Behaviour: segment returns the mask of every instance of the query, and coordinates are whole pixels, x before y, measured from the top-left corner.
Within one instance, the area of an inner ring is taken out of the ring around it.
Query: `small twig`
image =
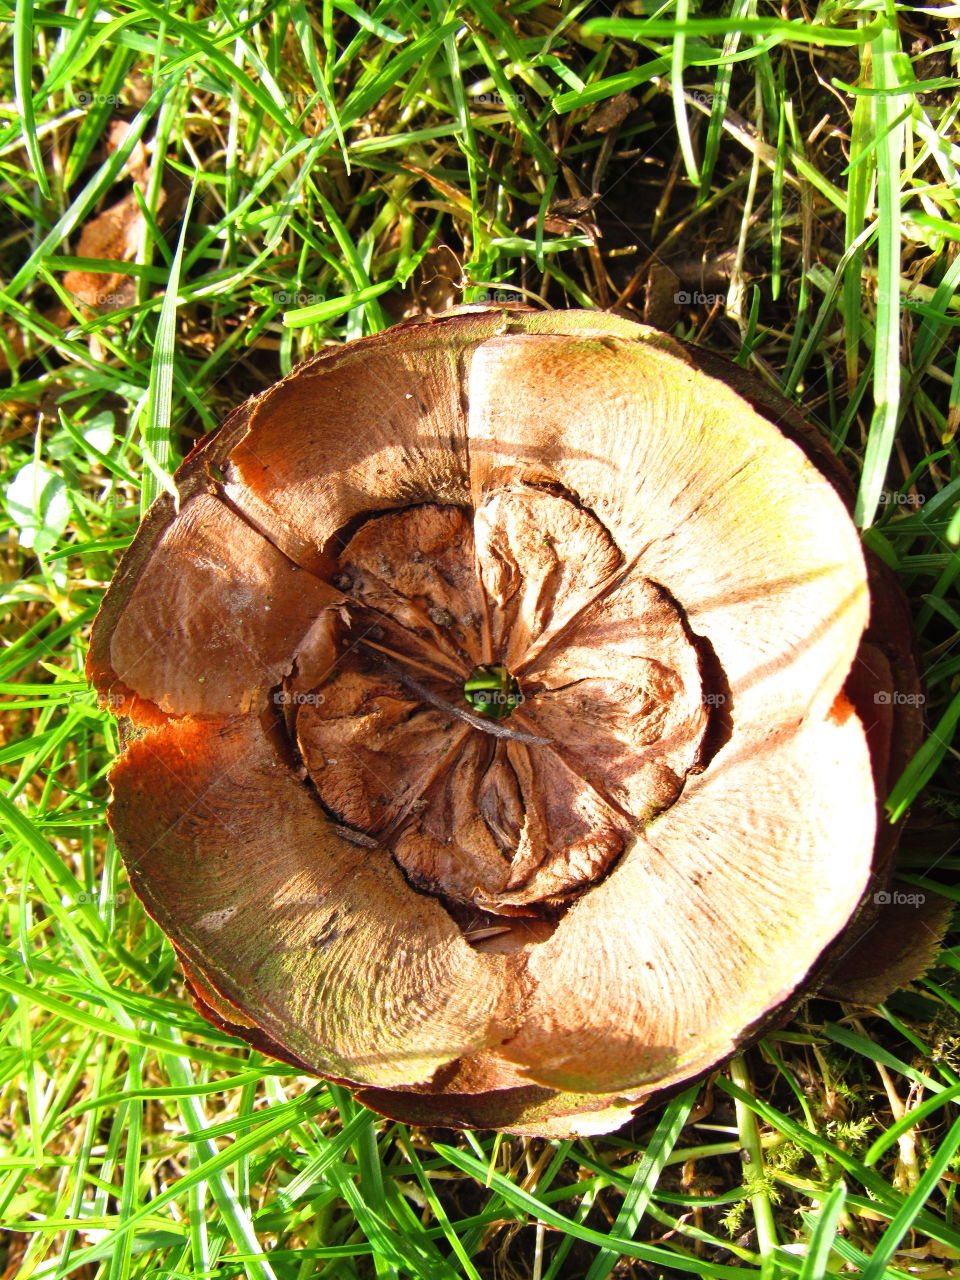
[[[362,848],[371,849],[380,847],[380,842],[367,834],[341,824],[330,822],[330,829],[350,843]]]
[[[402,657],[404,661],[419,668],[434,677],[442,676],[449,679],[457,679],[456,675],[448,671],[440,670],[429,664],[405,654],[400,654],[395,650],[390,649],[385,646],[370,640],[363,640],[364,647],[376,649],[380,653],[393,660]]]
[[[455,706],[436,694],[407,673],[401,666],[364,642],[358,641],[355,646],[392,674],[406,687],[427,703],[493,736],[504,739],[536,744],[548,744],[550,739],[510,729],[495,721],[489,721],[479,716]]]

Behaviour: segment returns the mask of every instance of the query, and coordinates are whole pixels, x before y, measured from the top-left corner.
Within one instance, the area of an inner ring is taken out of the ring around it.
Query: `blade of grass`
[[[34,108],[32,84],[33,52],[33,6],[31,0],[17,0],[14,18],[14,77],[16,106],[23,122],[22,134],[40,195],[45,200],[51,199],[51,193],[37,135],[37,126]]]
[[[873,1251],[872,1257],[862,1274],[862,1280],[882,1280],[886,1267],[904,1236],[914,1225],[941,1177],[946,1172],[960,1143],[960,1118],[957,1118],[942,1141],[924,1173],[889,1224]]]
[[[162,489],[179,501],[179,493],[173,480],[171,463],[173,452],[171,435],[176,336],[177,303],[180,284],[180,277],[189,220],[200,174],[196,171],[188,196],[180,232],[158,321],[147,397],[143,412],[142,443],[144,460],[149,472],[143,476],[140,507],[143,517]]]
[[[904,128],[896,95],[890,92],[900,83],[894,59],[900,47],[896,15],[890,0],[886,0],[886,21],[870,46],[876,85],[883,91],[871,99],[875,115],[874,161],[877,175],[877,210],[878,236],[876,326],[875,333],[874,412],[871,420],[854,518],[863,529],[873,523],[888,468],[899,413],[901,380],[900,347],[901,218],[900,162],[903,150]]]
[[[55,249],[77,228],[96,202],[120,174],[135,145],[139,141],[167,93],[173,86],[173,82],[168,80],[158,85],[132,122],[121,145],[104,162],[65,212],[40,242],[6,286],[6,293],[16,296],[35,278],[40,264],[51,249]]]
[[[695,186],[700,185],[700,173],[693,147],[684,95],[684,57],[686,41],[685,29],[689,19],[689,0],[677,0],[676,7],[677,33],[672,42],[671,51],[670,80],[671,97],[680,150],[689,181]]]
[[[843,1210],[847,1195],[847,1190],[843,1181],[839,1180],[834,1186],[814,1219],[806,1255],[799,1276],[799,1280],[821,1280],[826,1275],[831,1253],[837,1238],[837,1226]]]
[[[935,727],[909,763],[887,799],[885,806],[890,822],[895,822],[899,820],[933,776],[938,767],[949,751],[960,720],[960,693],[957,693],[948,705]]]
[[[667,1107],[634,1173],[630,1186],[625,1195],[623,1204],[611,1229],[613,1235],[628,1238],[635,1232],[646,1212],[661,1172],[676,1143],[680,1133],[687,1121],[700,1088],[694,1086],[672,1101]],[[584,1280],[607,1280],[619,1258],[619,1252],[605,1249],[597,1254]]]
[[[505,1203],[522,1215],[571,1234],[582,1241],[657,1265],[666,1266],[676,1271],[693,1273],[704,1278],[715,1277],[719,1280],[736,1280],[743,1275],[742,1269],[708,1262],[685,1254],[639,1243],[619,1236],[607,1235],[585,1227],[558,1213],[474,1157],[445,1144],[436,1143],[435,1149],[444,1154],[449,1162],[473,1176],[482,1185],[488,1186],[499,1194]]]

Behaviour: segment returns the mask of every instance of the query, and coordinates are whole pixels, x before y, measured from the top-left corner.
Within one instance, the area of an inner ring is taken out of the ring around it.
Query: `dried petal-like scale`
[[[645,327],[603,314],[480,307],[413,322],[319,355],[240,408],[192,453],[177,475],[181,502],[158,501],[126,556],[93,630],[89,675],[127,722],[126,749],[112,772],[111,821],[135,890],[177,947],[199,1007],[213,1022],[302,1068],[352,1085],[364,1101],[398,1118],[556,1136],[613,1130],[659,1091],[701,1074],[790,1008],[840,953],[847,925],[869,934],[874,891],[890,879],[893,839],[878,830],[878,800],[913,738],[895,714],[869,716],[871,692],[916,671],[900,639],[885,645],[876,616],[865,639],[872,594],[841,471],[793,409],[743,374]],[[904,982],[930,957],[899,944],[889,981]]]

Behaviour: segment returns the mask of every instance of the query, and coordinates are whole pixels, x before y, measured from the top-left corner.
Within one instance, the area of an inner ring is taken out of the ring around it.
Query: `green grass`
[[[68,3],[56,8],[5,5],[0,171],[5,207],[0,253],[1,348],[8,371],[0,421],[4,529],[0,666],[4,929],[0,943],[0,1208],[4,1277],[278,1277],[700,1277],[947,1276],[960,1251],[954,1200],[960,1172],[960,955],[950,949],[926,978],[867,1015],[819,1001],[711,1080],[613,1136],[570,1144],[406,1128],[366,1113],[341,1089],[301,1077],[211,1029],[184,999],[170,946],[131,895],[104,820],[107,768],[117,746],[114,723],[82,678],[86,640],[102,592],[143,511],[195,439],[322,344],[372,333],[423,306],[508,297],[642,313],[651,264],[669,266],[681,291],[706,300],[653,308],[655,322],[734,357],[800,402],[859,477],[858,517],[870,545],[897,570],[913,604],[927,677],[928,738],[889,799],[893,812],[912,810],[901,857],[910,884],[958,897],[956,729],[960,713],[960,488],[958,47],[945,11],[875,2],[802,11],[737,0],[721,12],[678,0],[644,16],[597,6],[302,3],[168,7],[146,0]],[[129,190],[141,139],[153,166],[135,197],[145,233],[136,262],[78,255],[80,231]],[[96,311],[72,298],[66,272],[102,276],[108,301]],[[118,150],[104,146],[113,120],[130,123]]]

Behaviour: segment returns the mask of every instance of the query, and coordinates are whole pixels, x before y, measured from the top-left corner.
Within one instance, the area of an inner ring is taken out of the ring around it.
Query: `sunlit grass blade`
[[[178,492],[172,478],[172,420],[174,373],[176,365],[176,324],[180,275],[190,215],[196,190],[196,175],[188,196],[180,233],[158,321],[147,399],[144,409],[143,454],[149,472],[144,475],[141,497],[141,513],[145,514],[162,488],[177,499]]]
[[[612,1233],[617,1236],[631,1236],[646,1211],[655,1189],[657,1180],[690,1114],[696,1098],[697,1089],[689,1089],[668,1105],[638,1165],[620,1211],[612,1227]],[[606,1280],[615,1266],[619,1254],[610,1250],[598,1253],[586,1276],[586,1280]]]
[[[799,1280],[822,1280],[828,1269],[830,1257],[836,1240],[837,1226],[844,1209],[848,1189],[843,1181],[839,1180],[824,1201],[815,1219],[803,1265],[799,1273]]]
[[[31,73],[33,65],[33,7],[29,0],[17,0],[14,21],[14,69],[16,104],[23,122],[23,137],[40,195],[45,201],[50,199],[50,188],[37,134],[36,116],[34,112]]]
[[[895,822],[901,817],[932,776],[949,751],[960,720],[960,692],[952,699],[923,744],[909,763],[887,799],[886,808],[890,821]]]
[[[915,1223],[937,1183],[947,1170],[960,1142],[960,1118],[957,1118],[940,1144],[937,1152],[920,1179],[891,1221],[877,1245],[867,1266],[862,1273],[864,1280],[880,1280],[899,1243]]]
[[[903,149],[904,133],[900,104],[894,93],[882,92],[872,99],[875,112],[875,160],[877,179],[878,263],[875,339],[874,404],[854,517],[863,528],[871,525],[886,477],[900,405],[901,372],[900,351],[901,212],[900,162]],[[871,46],[872,60],[877,86],[883,90],[895,90],[900,82],[894,57],[900,48],[895,17],[889,17]]]

